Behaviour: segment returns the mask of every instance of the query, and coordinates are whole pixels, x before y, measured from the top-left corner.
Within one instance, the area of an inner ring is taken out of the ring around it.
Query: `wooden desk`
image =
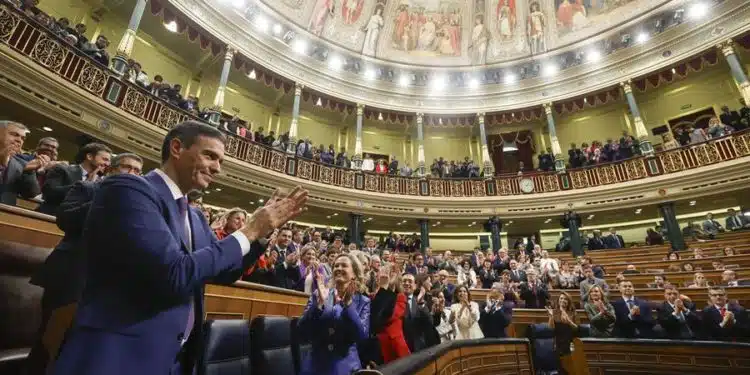
[[[0,238],[5,241],[13,242],[33,246],[40,247],[53,248],[61,240],[63,233],[55,223],[55,217],[43,214],[17,207],[0,204]]]
[[[651,273],[629,274],[625,275],[626,279],[633,282],[635,288],[647,288],[647,284],[653,283],[656,275],[664,275],[669,283],[680,288],[687,286],[686,283],[692,283],[695,272],[668,272],[666,273]],[[706,271],[698,271],[703,273],[705,277],[715,285],[720,283],[723,270],[708,270]],[[739,268],[735,270],[738,279],[745,279],[750,278],[750,268]],[[607,275],[605,278],[608,284],[614,286],[616,282],[616,275]],[[726,264],[733,264],[728,256],[724,262]]]

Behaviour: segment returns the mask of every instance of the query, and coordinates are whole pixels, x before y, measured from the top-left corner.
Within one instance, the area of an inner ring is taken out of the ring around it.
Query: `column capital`
[[[416,120],[418,124],[422,124],[423,123],[424,115],[423,113],[416,113]]]
[[[481,120],[479,121],[483,121],[485,117],[485,113],[484,112],[480,112],[478,113],[477,114],[477,118]]]
[[[543,106],[544,110],[546,115],[551,115],[552,113],[552,107],[553,103],[551,102],[547,103],[544,103]]]
[[[726,56],[730,55],[735,54],[734,45],[734,41],[731,39],[729,39],[724,41],[717,44],[716,47],[718,49]]]
[[[632,82],[631,80],[627,80],[619,83],[623,90],[626,94],[631,94],[632,92]]]
[[[295,96],[300,96],[305,86],[302,84],[298,82],[295,82],[295,90],[294,92]]]
[[[237,51],[238,50],[230,45],[227,45],[227,49],[224,57],[225,61],[231,61]]]
[[[356,108],[356,112],[357,116],[362,116],[364,112],[365,106],[364,104],[360,103],[358,103]]]

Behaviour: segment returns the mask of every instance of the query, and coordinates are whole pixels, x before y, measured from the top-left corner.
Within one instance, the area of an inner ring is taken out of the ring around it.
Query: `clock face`
[[[524,178],[519,181],[519,186],[521,191],[525,193],[530,193],[534,191],[534,184],[533,180],[528,178]]]

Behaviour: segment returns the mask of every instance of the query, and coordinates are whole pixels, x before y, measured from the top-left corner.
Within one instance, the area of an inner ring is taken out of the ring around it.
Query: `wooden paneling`
[[[205,295],[205,304],[206,318],[220,319],[224,318],[233,319],[240,317],[244,319],[251,319],[258,316],[269,315],[277,315],[291,317],[301,316],[309,297],[303,293],[251,283],[239,281],[232,286],[210,284],[206,286]]]
[[[40,247],[53,248],[61,239],[63,234],[55,224],[55,218],[51,216],[37,213],[16,207],[0,204],[0,238],[7,241],[30,245]]]

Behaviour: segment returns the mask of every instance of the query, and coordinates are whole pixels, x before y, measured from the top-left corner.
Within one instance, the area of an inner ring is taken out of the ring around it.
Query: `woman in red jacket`
[[[383,362],[387,363],[410,354],[403,332],[403,320],[406,310],[406,299],[401,290],[400,271],[395,267],[381,267],[378,276],[378,290],[371,302],[371,333],[376,335],[380,346]]]

